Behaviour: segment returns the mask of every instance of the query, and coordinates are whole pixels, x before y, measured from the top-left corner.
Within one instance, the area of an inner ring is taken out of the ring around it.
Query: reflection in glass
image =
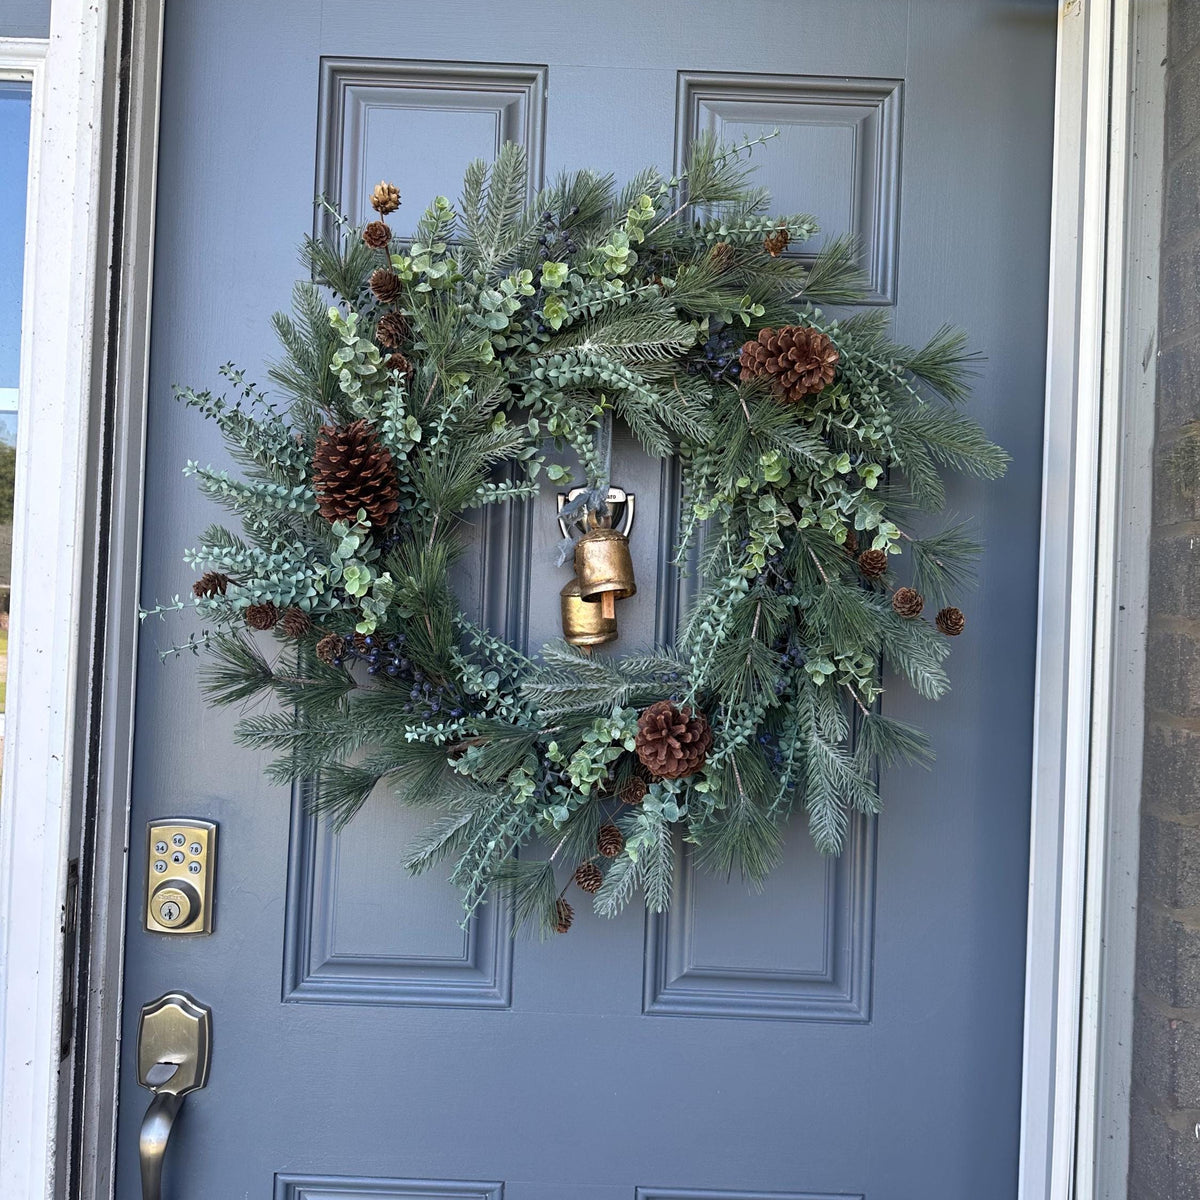
[[[30,83],[0,81],[0,733],[2,737],[6,694],[15,473],[22,290],[31,105],[32,92]]]

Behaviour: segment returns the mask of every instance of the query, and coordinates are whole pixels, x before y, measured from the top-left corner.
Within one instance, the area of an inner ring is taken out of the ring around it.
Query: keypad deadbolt
[[[175,818],[152,821],[148,826],[148,843],[145,927],[150,932],[182,934],[212,933],[213,887],[217,831],[216,823],[200,820]]]

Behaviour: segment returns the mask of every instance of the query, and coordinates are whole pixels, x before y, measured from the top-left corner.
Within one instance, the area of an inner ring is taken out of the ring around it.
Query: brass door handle
[[[184,1098],[188,1093],[206,1086],[211,1062],[211,1010],[184,992],[166,994],[142,1007],[139,1022],[137,1053],[139,1083],[155,1093],[142,1122],[139,1140],[139,1153],[143,1200],[161,1200],[163,1164],[171,1130]]]

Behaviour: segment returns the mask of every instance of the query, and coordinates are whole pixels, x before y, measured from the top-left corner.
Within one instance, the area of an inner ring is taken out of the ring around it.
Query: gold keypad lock
[[[148,826],[148,856],[145,927],[148,931],[160,933],[189,934],[212,933],[213,873],[215,861],[217,826],[212,822],[179,818],[151,822]]]

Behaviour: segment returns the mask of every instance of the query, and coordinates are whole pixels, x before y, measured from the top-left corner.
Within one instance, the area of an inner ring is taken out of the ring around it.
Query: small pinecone
[[[556,916],[555,931],[560,934],[568,932],[573,921],[574,911],[572,905],[563,898],[559,898],[556,902]]]
[[[843,544],[844,549],[851,555],[857,554],[858,548],[858,539],[855,529],[848,529],[846,538]]]
[[[603,882],[603,873],[595,863],[589,861],[579,865],[574,874],[574,882],[585,892],[591,894],[598,892]]]
[[[639,760],[655,777],[673,779],[692,775],[702,766],[713,741],[711,728],[705,716],[687,707],[677,708],[667,699],[647,707],[639,716],[636,749]]]
[[[369,223],[363,228],[362,237],[366,245],[374,249],[387,249],[391,239],[391,229],[385,222],[376,220]]]
[[[260,604],[249,605],[245,611],[245,622],[252,629],[259,631],[267,631],[273,629],[279,621],[279,610],[271,601]]]
[[[217,595],[225,595],[228,585],[231,581],[230,577],[219,572],[210,571],[203,574],[193,585],[194,596],[198,598],[210,598]]]
[[[857,563],[860,572],[865,578],[876,579],[884,575],[888,569],[888,555],[886,551],[879,549],[867,549],[858,556]]]
[[[382,303],[391,303],[399,293],[401,284],[398,276],[392,271],[381,267],[373,271],[369,279],[370,290],[378,301]]]
[[[784,401],[798,402],[808,395],[820,392],[833,381],[839,355],[828,336],[822,332],[805,326],[786,326],[779,329],[767,328],[761,330],[756,339],[745,343],[740,352],[741,379],[750,379],[763,376],[770,377]]]
[[[392,183],[381,181],[372,191],[370,201],[373,209],[380,214],[385,216],[399,209],[401,197],[398,188]]]
[[[402,353],[396,352],[389,356],[385,363],[386,369],[390,372],[399,372],[403,374],[407,377],[411,377],[413,370],[411,363]]]
[[[719,241],[712,246],[709,252],[709,259],[714,268],[719,272],[726,272],[733,266],[735,258],[735,251],[733,246],[724,241]]]
[[[907,619],[913,619],[920,616],[924,605],[924,597],[914,589],[907,587],[899,587],[894,593],[892,599],[893,610],[900,616]]]
[[[941,609],[936,615],[935,624],[938,630],[947,636],[959,636],[965,628],[965,616],[958,608],[950,606]]]
[[[409,334],[409,324],[403,314],[396,312],[389,312],[380,318],[376,326],[376,340],[383,346],[390,349],[398,346]]]
[[[344,643],[340,635],[331,632],[326,634],[317,642],[316,651],[318,658],[328,666],[336,666],[336,660],[340,659]]]
[[[620,854],[624,848],[625,841],[623,833],[615,824],[605,824],[600,827],[597,836],[597,849],[605,858],[614,858]]]
[[[786,228],[779,228],[764,239],[764,250],[773,257],[779,257],[787,248],[791,239]]]
[[[278,630],[288,638],[299,639],[305,636],[311,627],[312,623],[307,613],[296,607],[289,607],[281,616],[278,623]]]
[[[360,419],[342,428],[323,426],[318,433],[313,457],[312,474],[321,514],[331,523],[341,520],[355,521],[359,509],[364,509],[372,526],[381,530],[399,507],[399,488],[390,451],[380,443],[376,434],[367,421]]]
[[[627,781],[620,793],[620,798],[623,803],[630,806],[636,806],[642,804],[649,790],[647,782],[638,776],[634,776]]]

